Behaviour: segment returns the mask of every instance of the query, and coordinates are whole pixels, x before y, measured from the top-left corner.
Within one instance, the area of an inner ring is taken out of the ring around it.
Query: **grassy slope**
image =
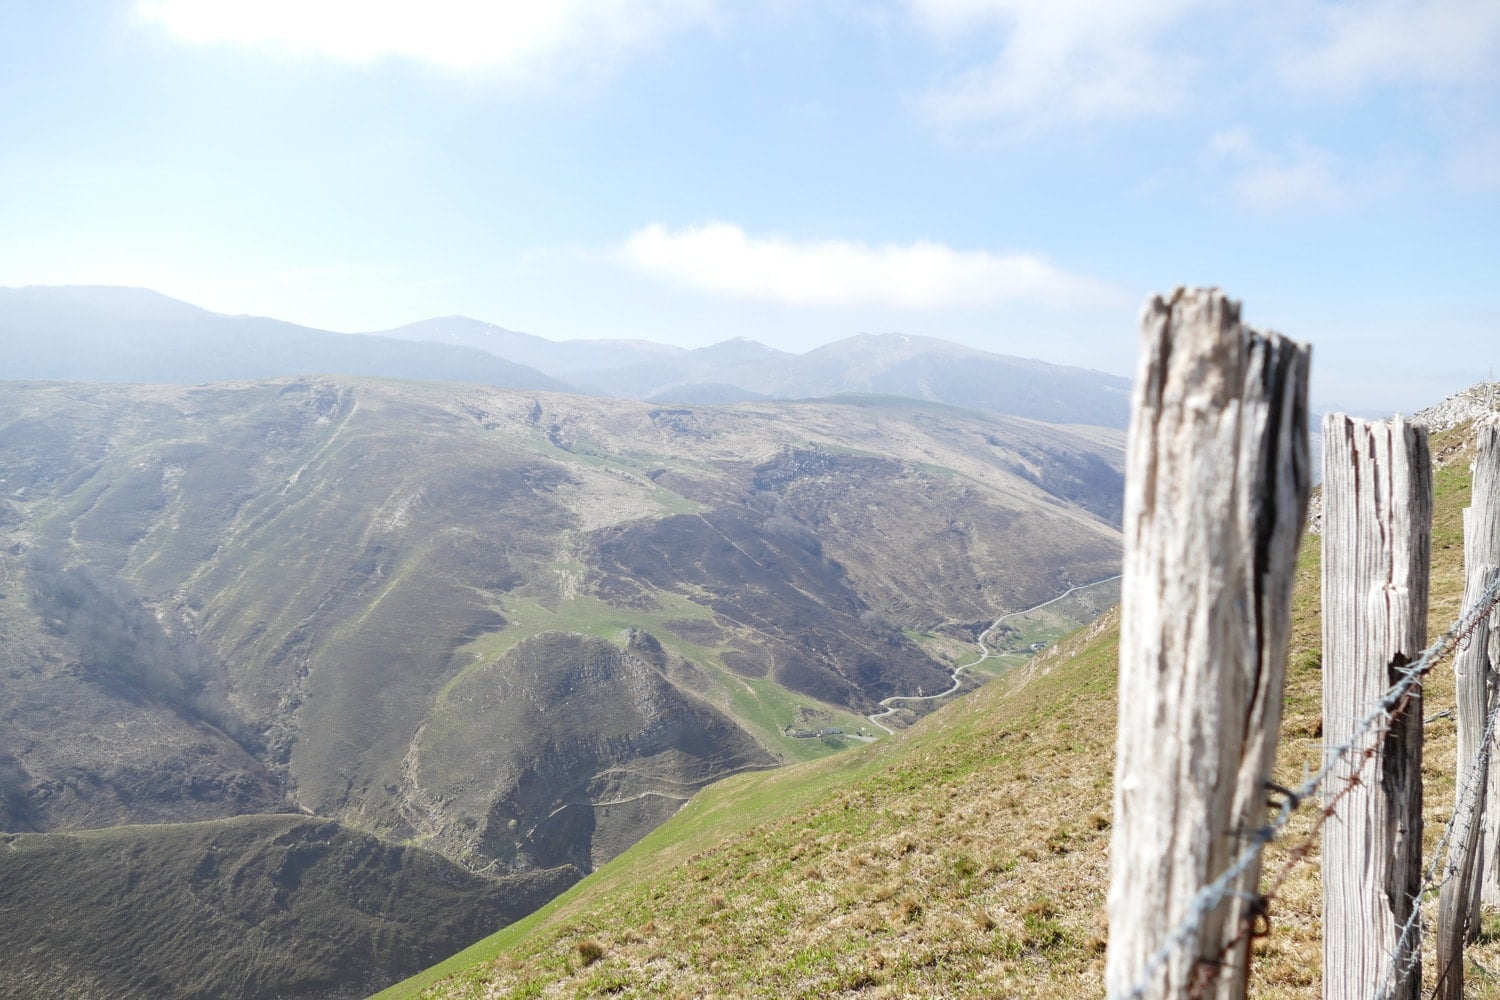
[[[495,995],[529,995],[543,982],[553,986],[534,995],[587,995],[606,986],[621,986],[620,995],[825,995],[853,988],[958,996],[1001,996],[1034,979],[1038,965],[1070,970],[1071,992],[1079,975],[1094,975],[1102,922],[1067,900],[1078,893],[1102,905],[1109,777],[1067,763],[1079,751],[1090,753],[1111,712],[1113,634],[1092,643],[1067,668],[1040,674],[1025,685],[995,682],[890,740],[798,768],[731,779],[699,794],[682,813],[558,901],[386,996],[409,996],[423,982],[473,965],[433,995],[484,996],[490,982],[503,987]],[[605,948],[605,958],[584,968],[578,948],[591,940]],[[495,965],[474,965],[499,954]]]
[[[1021,676],[992,684],[893,738],[851,753],[779,772],[730,779],[699,794],[678,817],[542,910],[380,997],[747,996],[1012,996],[1068,998],[1101,994],[1118,626],[1111,614],[1040,658]],[[1272,907],[1273,933],[1258,945],[1251,994],[1266,1000],[1315,997],[1320,987],[1320,893],[1316,850],[1289,875]],[[1294,784],[1320,754],[1319,547],[1310,536],[1299,569],[1278,781]],[[1457,615],[1461,588],[1461,509],[1468,500],[1468,457],[1451,433],[1434,440],[1434,451],[1449,457],[1437,475],[1431,622],[1439,630]],[[1436,719],[1426,727],[1427,835],[1430,850],[1451,808],[1454,733],[1451,719]],[[1488,937],[1471,951],[1470,995],[1497,996],[1497,981],[1481,970],[1500,966],[1500,945]],[[1451,669],[1444,663],[1426,685],[1426,716],[1452,705]],[[1268,855],[1266,871],[1277,872],[1312,820],[1308,809]]]

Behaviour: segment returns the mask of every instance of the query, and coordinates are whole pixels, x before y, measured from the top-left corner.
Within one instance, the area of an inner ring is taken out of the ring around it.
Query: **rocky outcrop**
[[[1500,415],[1500,383],[1481,382],[1463,390],[1432,406],[1419,411],[1410,418],[1412,422],[1426,427],[1430,432],[1435,433],[1479,417]]]

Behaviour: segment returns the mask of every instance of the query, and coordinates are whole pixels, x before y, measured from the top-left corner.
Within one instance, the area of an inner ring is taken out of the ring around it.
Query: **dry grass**
[[[1106,888],[1114,643],[1107,637],[1089,646],[1077,669],[1044,672],[1011,693],[1003,680],[941,711],[910,733],[809,766],[734,780],[701,796],[675,820],[541,915],[499,935],[503,954],[437,986],[426,995],[464,997],[659,996],[1068,997],[1102,992],[1103,899]],[[580,941],[601,941],[607,954],[587,967],[577,960]]]

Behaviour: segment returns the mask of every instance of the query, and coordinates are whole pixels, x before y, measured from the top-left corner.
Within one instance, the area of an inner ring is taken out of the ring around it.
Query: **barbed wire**
[[[1500,711],[1500,701],[1488,713],[1480,746],[1459,788],[1454,811],[1444,828],[1419,886],[1410,899],[1411,911],[1403,923],[1391,957],[1383,970],[1375,996],[1382,996],[1391,983],[1401,981],[1411,972],[1420,955],[1422,939],[1426,927],[1422,917],[1421,901],[1430,891],[1443,889],[1460,870],[1461,862],[1455,857],[1457,845],[1465,841],[1477,814],[1478,795],[1473,793],[1487,776],[1487,767],[1490,756],[1490,743]],[[1442,879],[1437,878],[1441,860]],[[1463,820],[1459,831],[1460,816]]]
[[[1493,749],[1492,742],[1500,715],[1500,698],[1491,697],[1492,704],[1489,708],[1478,746],[1456,792],[1454,811],[1446,823],[1418,888],[1410,901],[1411,911],[1402,925],[1395,949],[1382,974],[1376,995],[1380,996],[1393,981],[1399,982],[1409,974],[1419,958],[1425,926],[1422,919],[1421,900],[1430,892],[1443,889],[1461,870],[1462,860],[1457,853],[1459,845],[1465,843],[1474,821],[1482,822],[1479,789],[1485,784]],[[1458,641],[1459,648],[1467,648],[1469,636],[1485,616],[1481,615]],[[1441,879],[1437,878],[1440,867],[1443,873]],[[1494,588],[1500,587],[1498,578]]]
[[[1360,749],[1359,767],[1376,752],[1377,740],[1361,748],[1362,741],[1373,732],[1385,733],[1391,722],[1407,710],[1423,677],[1460,646],[1500,602],[1500,579],[1495,581],[1469,611],[1462,615],[1412,663],[1394,666],[1401,675],[1380,697],[1373,708],[1356,723],[1352,735],[1338,746],[1324,749],[1324,765],[1294,789],[1271,788],[1282,794],[1269,821],[1256,830],[1240,854],[1215,880],[1198,891],[1179,924],[1147,959],[1128,992],[1110,995],[1108,1000],[1143,1000],[1155,977],[1183,945],[1195,939],[1206,916],[1233,895],[1251,901],[1247,915],[1250,928],[1243,927],[1218,954],[1220,961],[1247,935],[1254,936],[1254,923],[1266,919],[1267,893],[1249,894],[1233,888],[1246,871],[1258,863],[1266,847],[1283,831],[1301,805],[1316,796],[1329,776],[1352,753]],[[1310,837],[1294,849],[1289,867],[1306,856],[1318,831],[1357,782],[1358,766],[1344,788],[1326,803]],[[1217,974],[1217,962],[1204,962],[1210,969],[1207,982]],[[1285,877],[1285,870],[1276,881],[1277,888]]]

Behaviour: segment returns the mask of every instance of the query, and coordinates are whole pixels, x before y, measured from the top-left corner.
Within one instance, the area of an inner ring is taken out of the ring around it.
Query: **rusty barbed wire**
[[[1490,707],[1474,757],[1457,788],[1453,813],[1445,825],[1412,903],[1412,912],[1403,924],[1392,961],[1383,972],[1379,987],[1383,989],[1391,980],[1390,972],[1396,961],[1407,963],[1393,977],[1398,981],[1408,974],[1419,955],[1425,927],[1421,915],[1421,899],[1430,892],[1441,889],[1458,874],[1462,861],[1456,857],[1456,846],[1465,840],[1473,823],[1484,819],[1478,808],[1479,800],[1478,790],[1487,779],[1487,770],[1493,751],[1492,744],[1500,714],[1500,697]],[[1488,607],[1460,637],[1460,649],[1469,648],[1463,644],[1494,607],[1496,602],[1491,601]],[[1464,817],[1459,836],[1454,836],[1460,816]],[[1437,878],[1440,860],[1443,868],[1442,879]]]
[[[1408,689],[1387,718],[1385,730],[1372,730],[1377,736],[1356,758],[1351,775],[1345,779],[1344,786],[1329,799],[1319,811],[1311,829],[1301,841],[1290,847],[1287,860],[1261,891],[1249,897],[1250,906],[1242,917],[1238,933],[1225,942],[1214,959],[1198,959],[1199,965],[1211,968],[1214,974],[1200,983],[1195,969],[1195,979],[1188,989],[1188,1000],[1199,1000],[1204,990],[1216,980],[1219,972],[1227,965],[1226,959],[1242,944],[1248,944],[1269,934],[1270,909],[1287,877],[1312,852],[1323,827],[1336,815],[1338,804],[1363,782],[1358,776],[1368,761],[1372,759],[1390,724],[1403,718],[1412,702],[1413,689]],[[1300,805],[1302,797],[1292,790],[1267,781],[1266,789],[1286,796],[1282,804],[1294,813]]]
[[[1399,668],[1401,677],[1382,693],[1374,708],[1356,723],[1351,737],[1336,747],[1324,748],[1324,765],[1293,790],[1281,789],[1285,798],[1274,804],[1274,813],[1266,824],[1257,829],[1239,855],[1215,880],[1198,891],[1182,920],[1144,964],[1128,992],[1108,995],[1108,1000],[1143,1000],[1160,971],[1177,951],[1197,935],[1205,918],[1229,897],[1249,895],[1231,887],[1258,861],[1267,846],[1284,830],[1299,807],[1320,791],[1325,782],[1350,754],[1358,750],[1357,766],[1340,789],[1324,805],[1310,835],[1294,847],[1285,867],[1271,882],[1272,889],[1279,889],[1292,868],[1308,855],[1324,825],[1336,814],[1337,806],[1360,782],[1359,772],[1376,751],[1391,723],[1404,715],[1424,677],[1458,648],[1459,640],[1466,640],[1500,603],[1499,579],[1413,662]],[[1196,984],[1202,966],[1212,970],[1208,983],[1218,976],[1224,959],[1241,943],[1240,935],[1248,933],[1243,925],[1212,959],[1199,958],[1194,967],[1191,989],[1204,990]],[[1269,904],[1275,892],[1253,894],[1269,921]],[[1420,892],[1412,910],[1420,925]],[[1365,747],[1359,745],[1372,732],[1378,736]],[[1403,957],[1399,945],[1392,963]],[[1445,829],[1443,843],[1452,830]]]

